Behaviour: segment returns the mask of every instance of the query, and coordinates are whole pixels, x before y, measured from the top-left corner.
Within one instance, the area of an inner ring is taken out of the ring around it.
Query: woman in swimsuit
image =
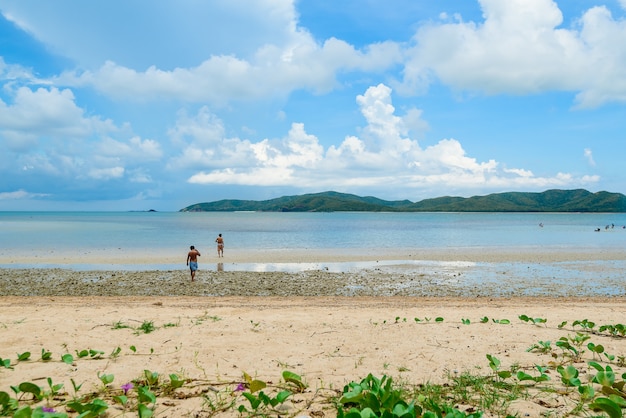
[[[222,236],[221,232],[216,239],[217,245],[218,258],[219,257],[223,257],[224,242]]]

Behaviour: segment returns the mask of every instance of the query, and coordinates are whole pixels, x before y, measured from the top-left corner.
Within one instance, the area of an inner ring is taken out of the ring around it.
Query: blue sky
[[[438,196],[471,196],[498,192],[580,188],[626,193],[626,0],[429,0],[210,0],[142,1],[136,0],[82,1],[0,0],[0,210],[178,210],[190,204],[230,198],[261,200],[287,195],[333,190],[365,196],[416,201]]]

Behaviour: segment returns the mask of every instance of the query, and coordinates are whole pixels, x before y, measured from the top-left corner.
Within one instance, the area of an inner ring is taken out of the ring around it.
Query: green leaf
[[[29,352],[25,352],[23,353],[18,353],[17,356],[18,361],[25,361],[29,359],[31,355],[31,353]]]
[[[604,352],[604,347],[601,345],[595,345],[594,343],[590,342],[587,346],[589,349],[595,353],[600,354]]]
[[[73,378],[70,380],[72,384],[74,391],[77,392],[79,391],[83,384],[82,383],[79,385],[76,384]]]
[[[70,365],[73,363],[74,359],[72,355],[68,353],[69,354],[64,354],[62,357],[62,361],[67,364]]]
[[[24,406],[16,411],[13,415],[13,418],[31,418],[33,412],[30,406]]]
[[[80,402],[78,401],[71,401],[67,403],[67,406],[71,409],[79,413],[80,414],[87,410],[87,407]]]
[[[275,399],[281,404],[285,402],[288,397],[293,393],[289,392],[291,391],[286,390],[282,391],[277,394]]]
[[[343,394],[339,401],[342,404],[359,404],[361,400],[362,400],[364,396],[363,392],[361,390],[357,391],[351,391]]]
[[[291,383],[297,387],[299,392],[303,392],[306,387],[306,385],[302,382],[302,378],[298,375],[292,372],[288,371],[283,371],[282,375],[285,382]]]
[[[606,386],[611,387],[615,381],[615,373],[611,371],[599,371],[594,378],[594,381],[599,384],[603,386]]]
[[[155,404],[156,402],[156,397],[147,387],[141,386],[138,389],[138,398],[141,403],[150,403]]]
[[[251,393],[247,392],[243,392],[242,394],[250,403],[253,410],[256,410],[259,406],[261,404],[261,400]]]
[[[365,408],[361,411],[360,416],[362,418],[378,418],[377,416],[371,408]]]
[[[90,349],[89,352],[90,357],[94,359],[97,359],[104,355],[104,352],[102,351]]]
[[[153,416],[154,412],[154,411],[149,408],[144,404],[139,404],[138,409],[138,414],[140,418],[149,418]]]
[[[581,385],[578,387],[578,391],[584,399],[591,399],[595,396],[595,391],[592,385]]]
[[[395,405],[392,411],[394,416],[402,418],[403,417],[414,417],[416,416],[415,407],[413,403],[407,405],[405,402],[399,402],[399,403]]]
[[[96,413],[97,416],[102,414],[107,408],[108,410],[108,404],[104,401],[100,399],[94,399],[90,405],[91,410]]]
[[[609,399],[616,403],[616,404],[622,408],[626,408],[626,399],[625,399],[621,396],[625,395],[623,393],[621,394],[613,394],[609,395]]]
[[[41,388],[37,385],[33,383],[29,382],[21,382],[18,387],[21,392],[30,393],[38,400],[41,400],[42,398]]]
[[[52,353],[42,348],[41,355],[42,362],[43,361],[47,361],[51,359]]]
[[[590,361],[589,360],[588,365],[592,367],[598,371],[604,371],[604,368],[598,363],[594,361]]]
[[[496,357],[489,354],[487,354],[486,357],[489,361],[489,365],[492,370],[496,372],[500,365],[500,360],[496,358]]]
[[[579,371],[573,366],[569,365],[566,367],[561,366],[557,367],[557,372],[561,375],[561,379],[564,384],[570,386],[580,386],[580,381],[578,378]]]
[[[105,386],[113,382],[114,380],[114,375],[112,374],[101,374],[98,372],[97,376]]]
[[[113,400],[117,402],[122,405],[126,405],[126,404],[128,401],[128,397],[124,395],[116,395],[118,396],[113,396]]]
[[[522,371],[518,371],[517,375],[516,376],[518,380],[523,381],[530,380],[534,381],[535,380],[533,376]]]
[[[3,391],[0,391],[0,406],[6,407],[9,403],[11,398],[10,397],[8,393]]]
[[[509,371],[501,371],[496,374],[502,379],[506,379],[511,377],[512,375],[513,374]]]
[[[622,412],[620,406],[611,400],[607,398],[598,398],[588,406],[593,410],[601,410],[607,413],[610,418],[622,418]]]
[[[184,382],[178,375],[174,374],[171,374],[169,375],[170,379],[170,384],[173,389],[179,388],[183,386]]]

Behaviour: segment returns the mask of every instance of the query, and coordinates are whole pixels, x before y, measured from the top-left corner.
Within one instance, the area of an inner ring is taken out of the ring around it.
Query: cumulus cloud
[[[237,139],[227,139],[207,148],[197,148],[198,155],[210,155],[214,157],[227,154],[227,149],[236,150],[244,155],[247,164],[199,171],[190,177],[188,182],[198,184],[225,184],[271,186],[296,185],[307,188],[326,188],[371,187],[384,188],[395,187],[436,190],[440,188],[511,188],[558,187],[593,183],[597,181],[597,177],[576,178],[566,173],[558,173],[548,177],[536,176],[529,170],[518,168],[509,168],[493,160],[481,161],[467,155],[460,142],[452,138],[445,139],[423,149],[417,140],[406,136],[407,128],[403,117],[397,115],[391,100],[391,90],[388,86],[381,84],[369,88],[364,95],[358,96],[357,102],[367,123],[360,136],[347,136],[341,144],[324,149],[314,135],[306,132],[302,124],[293,124],[287,136],[278,141],[264,140],[256,143]],[[200,115],[196,120],[207,120],[206,116]],[[177,158],[188,158],[186,154]]]
[[[115,61],[113,52],[97,66],[84,70],[68,71],[50,81],[58,85],[73,87],[91,87],[108,96],[118,99],[144,101],[165,99],[222,105],[237,100],[248,101],[285,96],[303,88],[317,94],[326,93],[340,86],[338,75],[357,72],[379,73],[401,67],[402,80],[394,85],[403,94],[422,94],[435,79],[456,90],[494,94],[535,94],[548,91],[565,91],[576,93],[576,105],[582,108],[599,106],[609,102],[626,102],[626,78],[622,70],[626,64],[626,21],[615,19],[605,6],[588,8],[571,27],[564,27],[563,14],[554,0],[480,0],[484,21],[464,21],[460,15],[441,14],[441,20],[420,25],[411,43],[379,42],[357,49],[345,41],[333,37],[319,42],[305,29],[299,26],[293,1],[259,2],[253,6],[263,18],[254,23],[252,14],[245,13],[232,21],[235,26],[245,21],[250,28],[245,30],[254,48],[244,47],[240,38],[235,46],[228,40],[213,46],[219,51],[222,43],[233,47],[227,52],[206,51],[205,56],[192,65],[158,65],[142,66],[127,64],[130,60]],[[229,5],[217,4],[217,11],[232,12]],[[260,21],[271,15],[272,29]],[[194,40],[178,39],[186,43]]]
[[[487,94],[533,94],[548,91],[566,91],[577,92],[576,102],[581,107],[593,107],[609,102],[626,102],[626,77],[622,70],[626,64],[626,44],[620,40],[626,38],[626,21],[614,19],[607,7],[599,6],[587,10],[574,28],[562,28],[563,15],[553,0],[479,0],[485,22],[446,21],[428,24],[419,28],[414,38],[415,45],[408,53],[401,89],[406,93],[423,91],[435,78],[457,90],[479,92]]]
[[[76,104],[76,98],[70,89],[47,88],[41,87],[34,89],[23,86],[13,91],[9,88],[4,90],[10,92],[11,102],[0,101],[0,147],[4,170],[25,174],[40,174],[68,180],[86,178],[101,180],[117,179],[125,175],[127,167],[136,167],[140,164],[159,161],[164,154],[158,141],[150,139],[143,139],[138,136],[127,136],[124,128],[118,128],[112,121],[103,119],[97,116],[87,116],[84,110]],[[143,175],[134,177],[140,181],[145,181],[150,176]],[[119,136],[114,139],[111,135]]]
[[[10,151],[23,151],[30,148],[43,138],[61,138],[66,139],[83,138],[95,132],[104,132],[116,130],[110,120],[103,120],[98,117],[86,117],[83,110],[76,105],[74,95],[71,90],[67,89],[60,90],[54,87],[48,88],[41,87],[33,90],[27,87],[20,87],[13,93],[13,103],[6,103],[0,99],[0,136],[4,139],[3,143]]]
[[[208,102],[220,104],[235,100],[249,101],[270,97],[283,97],[298,89],[307,89],[318,94],[330,91],[337,86],[336,73],[349,70],[374,71],[383,70],[401,60],[400,46],[389,42],[373,45],[362,51],[358,51],[344,41],[330,39],[320,46],[305,32],[297,37],[297,41],[285,46],[266,45],[250,60],[228,55],[213,56],[195,67],[164,70],[152,66],[143,72],[108,61],[96,71],[68,72],[55,79],[55,83],[70,86],[88,86],[113,97],[142,101],[161,99],[182,100],[190,102]]]

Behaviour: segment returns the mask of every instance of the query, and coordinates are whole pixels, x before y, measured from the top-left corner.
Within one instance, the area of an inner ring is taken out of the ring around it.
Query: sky
[[[442,196],[472,196],[514,191],[541,192],[550,189],[580,189],[626,193],[626,0],[162,0],[108,0],[104,2],[73,0],[0,0],[0,211],[52,210],[111,211],[142,210],[176,211],[195,203],[229,199],[265,200],[288,195],[334,191],[391,200],[417,201]]]

